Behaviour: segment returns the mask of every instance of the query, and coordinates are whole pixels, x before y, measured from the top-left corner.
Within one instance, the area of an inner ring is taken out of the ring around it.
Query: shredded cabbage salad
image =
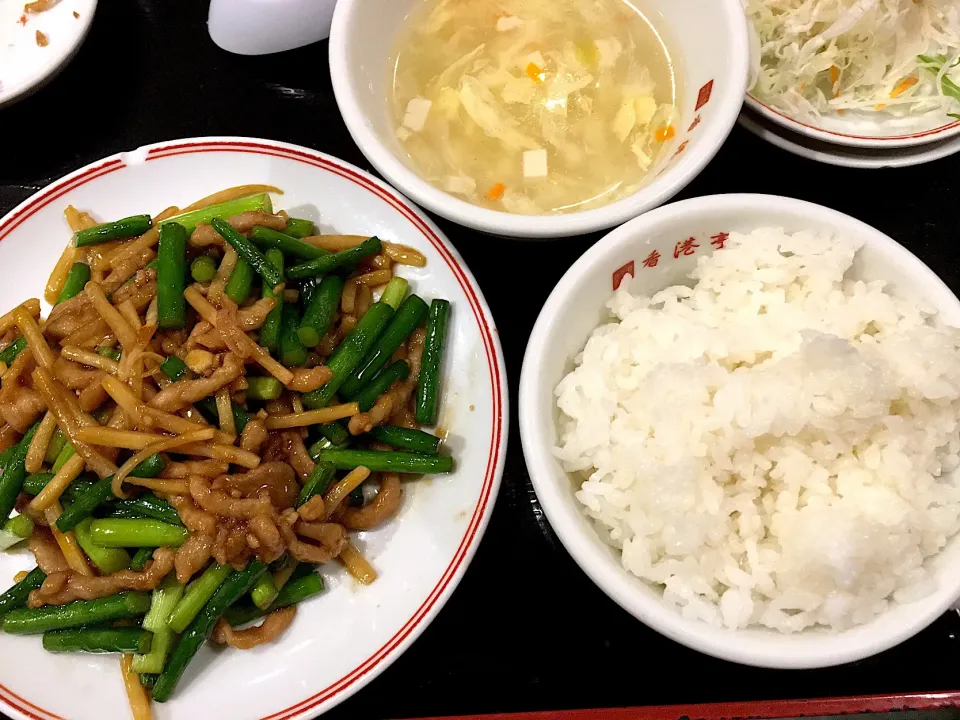
[[[414,168],[432,184],[476,204],[513,213],[534,214],[576,211],[608,203],[636,190],[675,143],[677,116],[673,61],[646,19],[627,3],[616,0],[429,0],[412,14],[393,60],[393,109],[398,136]]]
[[[826,114],[853,111],[868,113],[882,112],[900,116],[940,113],[960,118],[960,2],[956,0],[743,0],[754,29],[754,78],[752,95],[797,119],[816,121]]]

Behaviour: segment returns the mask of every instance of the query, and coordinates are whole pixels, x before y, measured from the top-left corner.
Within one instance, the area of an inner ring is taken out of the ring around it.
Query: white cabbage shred
[[[613,0],[501,0],[496,4],[450,0],[430,0],[410,19],[411,29],[400,45],[395,64],[393,105],[399,126],[397,134],[414,166],[433,184],[472,202],[514,213],[537,214],[585,209],[611,202],[638,189],[682,141],[672,58],[633,6]]]
[[[826,114],[852,110],[864,113],[888,113],[899,116],[939,113],[960,116],[960,4],[956,0],[743,0],[753,26],[753,96],[799,119],[816,121]]]

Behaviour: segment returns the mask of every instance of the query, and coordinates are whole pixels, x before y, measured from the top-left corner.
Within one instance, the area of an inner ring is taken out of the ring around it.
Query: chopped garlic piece
[[[622,53],[622,46],[618,39],[613,37],[609,38],[596,40],[595,44],[599,54],[599,66],[602,68],[612,68]]]
[[[531,150],[523,152],[523,173],[525,178],[538,178],[547,176],[547,153],[546,149],[539,149],[537,150]]]
[[[637,120],[635,105],[632,99],[628,99],[622,103],[613,123],[613,131],[620,142],[623,142],[634,128]]]
[[[655,115],[657,108],[657,103],[653,97],[647,96],[634,99],[634,103],[636,115],[636,123],[642,126],[646,126]]]
[[[462,174],[458,176],[447,176],[444,180],[444,189],[448,192],[458,194],[468,195],[473,194],[476,189],[476,182],[470,177]]]
[[[412,135],[411,131],[405,127],[401,127],[397,129],[396,134],[397,138],[402,142],[407,141]]]
[[[413,131],[417,132],[423,129],[429,112],[433,102],[422,97],[415,97],[408,102],[402,125]]]
[[[523,20],[517,17],[511,16],[506,16],[498,19],[496,27],[497,31],[503,32],[515,29],[523,25]]]

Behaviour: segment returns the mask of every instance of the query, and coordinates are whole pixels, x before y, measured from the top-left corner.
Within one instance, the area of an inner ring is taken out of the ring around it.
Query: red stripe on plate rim
[[[345,676],[318,693],[261,720],[286,720],[306,714],[343,692],[383,662],[395,659],[390,657],[406,641],[431,611],[438,611],[437,603],[443,593],[452,592],[451,583],[463,567],[467,554],[474,548],[477,534],[483,525],[502,455],[503,410],[502,381],[498,349],[481,302],[471,280],[461,266],[459,261],[431,227],[397,195],[366,174],[340,164],[328,157],[291,146],[248,141],[199,140],[195,142],[178,142],[149,149],[146,160],[151,161],[179,155],[218,152],[236,152],[271,156],[301,162],[333,173],[369,191],[395,209],[417,229],[441,256],[453,273],[465,294],[481,331],[493,394],[491,440],[480,498],[454,557],[437,584],[403,627],[369,658]],[[11,214],[0,226],[0,241],[24,221],[54,200],[84,184],[126,166],[120,158],[114,157],[65,179]],[[0,701],[33,720],[65,720],[33,704],[0,685]]]
[[[696,720],[721,720],[740,719],[777,720],[787,718],[829,716],[909,710],[929,711],[960,706],[960,691],[900,694],[792,700],[779,700],[705,704],[656,706],[560,711],[552,711],[424,718],[418,720],[678,720],[685,718]]]
[[[748,94],[748,97],[766,110],[789,122],[813,131],[836,137],[860,140],[877,141],[894,141],[918,139],[935,135],[960,127],[960,120],[948,123],[940,127],[918,133],[899,136],[864,136],[838,132],[826,129],[805,123],[784,113],[765,103],[752,94]]]
[[[102,163],[66,180],[60,185],[52,188],[46,193],[32,199],[28,204],[17,210],[0,226],[0,240],[2,240],[21,224],[35,213],[63,195],[88,182],[126,167],[122,160],[117,158]]]

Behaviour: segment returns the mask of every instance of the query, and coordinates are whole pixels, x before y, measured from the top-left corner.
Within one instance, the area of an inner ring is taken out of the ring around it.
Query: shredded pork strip
[[[175,412],[216,393],[220,389],[228,385],[243,374],[244,368],[242,360],[230,352],[225,357],[223,365],[209,377],[192,380],[183,380],[173,383],[159,393],[149,402],[149,406],[170,412]]]
[[[246,650],[272,641],[291,625],[296,615],[296,605],[285,608],[279,609],[267,615],[260,625],[242,630],[234,630],[223,618],[219,620],[212,636],[213,641],[219,644],[225,644],[237,649]]]
[[[69,571],[69,566],[51,532],[45,528],[35,528],[28,541],[28,549],[34,556],[40,569],[47,575]]]
[[[255,226],[261,226],[280,231],[285,230],[287,219],[280,215],[272,215],[257,211],[244,213],[227,218],[227,222],[242,234],[248,232]],[[191,247],[200,248],[225,245],[225,240],[208,224],[200,222],[190,236],[189,243]]]
[[[374,500],[360,508],[349,507],[345,509],[341,522],[347,529],[360,531],[375,528],[393,517],[399,509],[402,499],[403,492],[399,476],[395,474],[385,474],[382,479],[378,493]]]
[[[217,528],[217,517],[196,505],[191,497],[178,495],[169,497],[168,500],[177,511],[183,523],[191,533],[206,535],[215,535]]]
[[[196,503],[204,510],[215,515],[232,518],[250,519],[258,515],[270,513],[272,508],[269,499],[264,497],[252,498],[234,498],[221,491],[215,491],[211,489],[209,479],[194,474],[189,480],[191,495]]]
[[[174,568],[175,552],[172,548],[159,548],[154,552],[153,559],[142,573],[126,570],[102,577],[91,577],[72,572],[60,572],[49,575],[40,588],[31,592],[28,601],[28,606],[34,608],[50,605],[62,605],[77,600],[91,600],[116,594],[123,591],[132,590],[144,592],[153,590]]]
[[[174,561],[174,565],[178,582],[185,584],[205,565],[212,555],[214,538],[210,535],[192,533],[181,547],[177,550]]]

